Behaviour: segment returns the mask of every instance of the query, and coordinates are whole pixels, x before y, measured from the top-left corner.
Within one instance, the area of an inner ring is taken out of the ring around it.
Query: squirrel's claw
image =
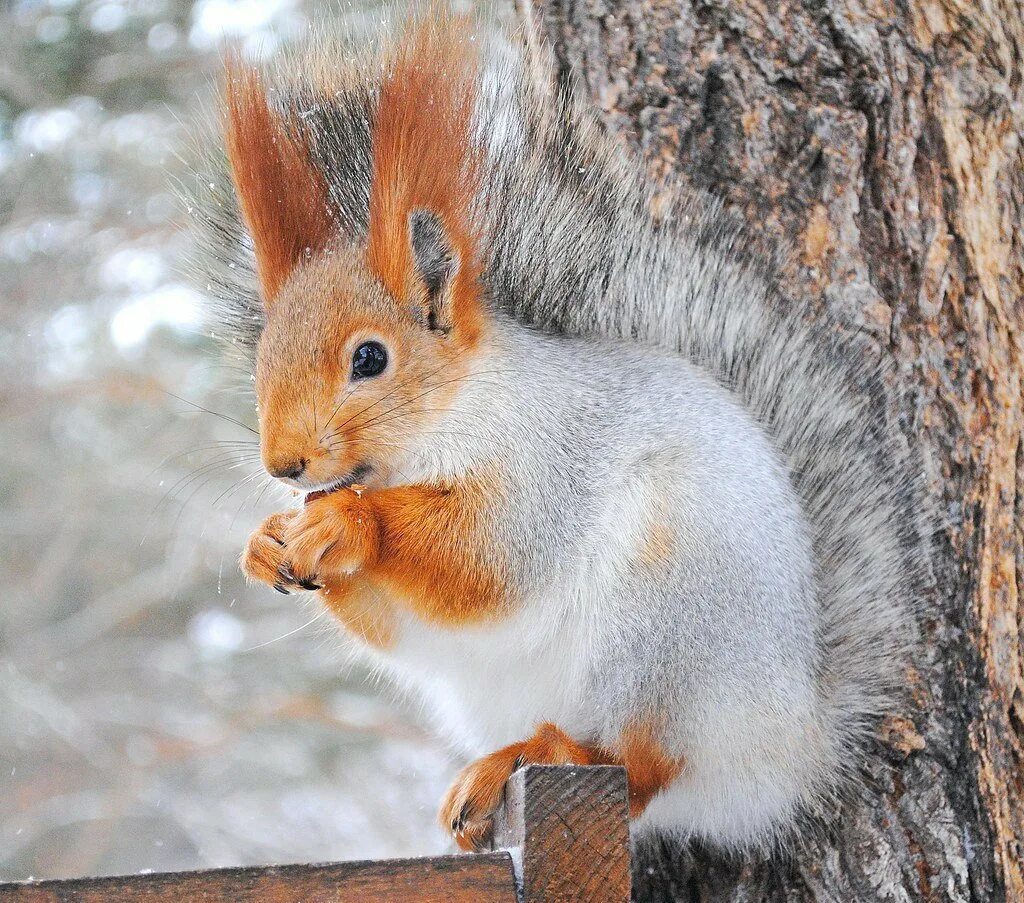
[[[283,563],[278,567],[278,572],[282,579],[285,583],[297,586],[308,591],[316,591],[322,589],[322,585],[310,577],[298,576],[294,574],[289,564]]]
[[[274,589],[283,594],[290,594],[291,590],[301,584],[292,573],[287,563],[282,562],[279,566],[277,570],[280,580],[274,584]]]
[[[243,571],[249,579],[266,584],[283,593],[289,593],[288,587],[295,583],[285,560],[286,550],[282,539],[285,527],[295,515],[290,512],[270,516],[250,537],[240,563]]]
[[[451,827],[451,832],[455,835],[462,835],[469,817],[469,813],[470,806],[468,800],[462,807],[456,817],[452,820]]]

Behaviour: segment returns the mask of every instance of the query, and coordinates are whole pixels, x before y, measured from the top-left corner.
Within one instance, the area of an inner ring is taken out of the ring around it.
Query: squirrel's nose
[[[296,461],[289,462],[273,468],[268,468],[269,473],[273,476],[280,479],[297,479],[304,471],[308,462],[304,457]]]

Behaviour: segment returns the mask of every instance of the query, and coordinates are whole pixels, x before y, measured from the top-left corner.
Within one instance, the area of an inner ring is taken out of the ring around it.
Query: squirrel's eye
[[[360,379],[376,376],[383,372],[387,365],[388,359],[387,351],[381,343],[374,341],[367,341],[357,347],[353,355],[352,370],[353,378]]]

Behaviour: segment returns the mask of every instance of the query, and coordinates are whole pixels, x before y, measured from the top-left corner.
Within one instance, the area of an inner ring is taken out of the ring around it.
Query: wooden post
[[[623,768],[607,766],[585,767],[533,765],[514,773],[507,786],[505,804],[495,820],[494,847],[512,849],[523,903],[629,903],[631,891],[627,774]]]

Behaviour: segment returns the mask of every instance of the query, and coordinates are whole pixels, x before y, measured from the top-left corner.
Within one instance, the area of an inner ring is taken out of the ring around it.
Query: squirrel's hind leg
[[[461,771],[447,791],[438,816],[443,828],[451,833],[460,847],[465,850],[480,850],[488,843],[492,832],[493,816],[500,805],[506,782],[516,770],[528,764],[608,764],[597,748],[578,743],[552,723],[542,723],[530,739],[511,744],[473,762]]]
[[[653,796],[670,784],[682,772],[683,760],[667,753],[647,726],[633,726],[624,731],[615,749],[575,741],[553,723],[542,723],[530,739],[509,745],[475,761],[463,769],[447,791],[439,812],[439,820],[463,850],[481,850],[491,839],[494,815],[501,803],[505,784],[516,770],[530,764],[620,765],[626,767],[629,789],[630,815],[633,819],[642,813]]]

